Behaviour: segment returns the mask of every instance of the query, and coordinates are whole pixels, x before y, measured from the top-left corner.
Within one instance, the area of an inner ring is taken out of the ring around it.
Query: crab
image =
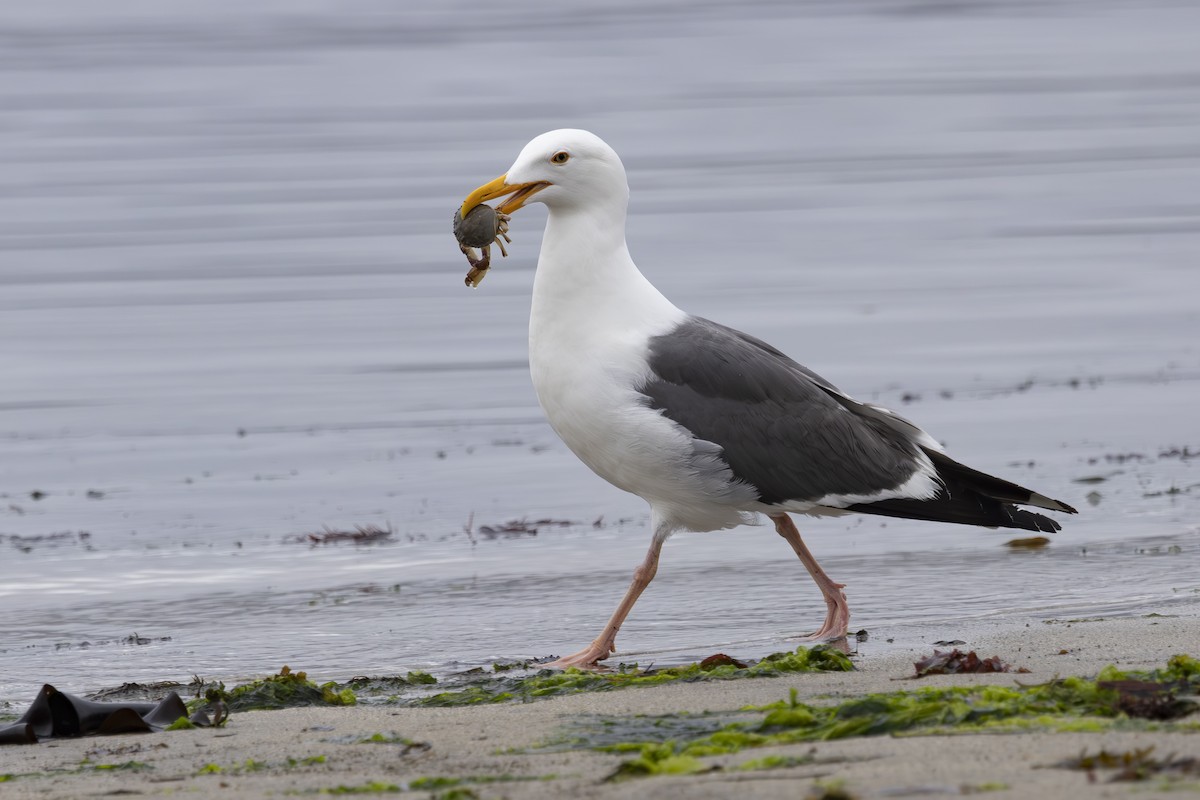
[[[453,231],[461,250],[470,264],[470,268],[465,279],[465,284],[473,288],[479,285],[490,266],[490,253],[493,242],[498,246],[503,256],[508,256],[503,243],[512,241],[507,234],[510,217],[485,204],[480,204],[472,208],[464,220],[460,210],[455,212],[453,223]],[[475,248],[480,248],[480,253],[476,255]]]

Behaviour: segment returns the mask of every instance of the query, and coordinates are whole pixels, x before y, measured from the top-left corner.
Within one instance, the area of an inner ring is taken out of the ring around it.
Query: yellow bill
[[[508,184],[505,175],[497,178],[471,192],[461,206],[460,213],[464,219],[473,208],[484,202],[509,195],[513,196],[497,207],[497,211],[503,214],[510,214],[522,207],[531,196],[552,184],[542,181],[517,184]]]

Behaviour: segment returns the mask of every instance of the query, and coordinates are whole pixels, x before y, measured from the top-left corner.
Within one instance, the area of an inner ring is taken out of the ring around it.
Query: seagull
[[[674,532],[722,530],[756,522],[760,513],[766,515],[806,568],[825,598],[826,620],[808,639],[829,642],[846,637],[850,615],[843,588],[825,573],[802,540],[789,514],[832,516],[854,513],[1046,532],[1060,530],[1059,522],[1017,505],[1075,514],[1070,505],[954,461],[930,434],[884,407],[856,400],[776,348],[752,336],[683,311],[656,289],[636,266],[626,245],[625,228],[630,189],[618,154],[594,133],[560,128],[530,140],[505,174],[471,192],[459,209],[463,219],[480,203],[504,197],[495,210],[507,216],[531,202],[541,202],[549,212],[534,279],[529,332],[529,358],[532,381],[549,424],[571,451],[601,478],[648,501],[651,511],[651,544],[626,593],[603,630],[587,647],[548,666],[593,668],[616,651],[616,633],[656,573],[663,544]]]

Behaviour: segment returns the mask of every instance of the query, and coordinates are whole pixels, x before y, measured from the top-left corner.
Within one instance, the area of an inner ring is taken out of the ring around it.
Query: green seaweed
[[[347,706],[357,704],[357,699],[353,691],[348,688],[337,688],[336,682],[328,682],[319,686],[322,693],[322,699],[326,704]]]
[[[723,729],[729,722],[745,719],[747,715],[741,712],[682,712],[673,714],[652,716],[646,715],[624,716],[580,715],[573,717],[570,727],[558,738],[533,748],[516,749],[504,752],[557,752],[579,749],[603,749],[610,746],[612,752],[639,752],[642,744],[648,741],[659,741],[669,738],[690,740],[711,734]]]
[[[464,787],[456,787],[434,795],[432,800],[479,800],[479,795],[472,789]]]
[[[811,765],[816,761],[814,756],[811,752],[799,756],[791,755],[772,755],[761,758],[748,760],[737,765],[735,769],[739,771],[757,771]]]
[[[1192,681],[1200,677],[1200,659],[1184,654],[1177,654],[1169,659],[1166,670],[1163,672],[1164,676],[1178,680]]]
[[[418,791],[432,791],[465,786],[471,784],[488,784],[555,780],[558,776],[553,774],[547,775],[519,776],[521,775],[500,774],[502,775],[472,775],[453,777],[444,776],[420,777],[410,780],[407,785],[407,790]]]
[[[190,715],[194,715],[199,711],[204,711],[206,716],[210,714],[214,717],[214,727],[223,727],[228,720],[228,708],[225,703],[229,694],[223,682],[204,683],[197,691],[197,696],[184,703]]]
[[[686,775],[710,771],[715,768],[705,764],[693,755],[684,755],[677,752],[676,744],[672,739],[660,744],[645,743],[640,746],[640,752],[637,758],[621,762],[615,771],[605,779],[609,781],[620,781],[642,777],[664,775]]]
[[[186,730],[196,729],[198,727],[186,717],[180,717],[164,729],[169,731]]]
[[[1029,730],[1069,731],[1159,727],[1163,724],[1146,720],[1165,718],[1142,712],[1146,697],[1166,696],[1173,713],[1195,711],[1196,704],[1175,697],[1175,693],[1193,693],[1200,688],[1200,661],[1184,654],[1171,658],[1165,668],[1144,673],[1122,671],[1112,666],[1106,667],[1093,679],[1070,677],[1036,685],[931,687],[867,695],[831,705],[812,705],[800,702],[794,688],[788,700],[742,710],[751,717],[729,722],[714,731],[696,734],[694,722],[675,715],[643,719],[639,729],[660,734],[652,740],[612,741],[610,729],[577,740],[596,750],[618,753],[638,752],[638,756],[621,764],[612,779],[709,769],[697,759],[759,747],[877,735],[918,735]],[[1154,703],[1150,711],[1163,708],[1165,703]],[[648,728],[647,719],[657,719],[658,724]],[[1130,702],[1131,693],[1140,703]],[[596,738],[608,740],[598,745]],[[1185,724],[1173,729],[1191,728]]]
[[[412,790],[436,790],[462,785],[467,779],[444,777],[422,777],[411,780],[407,787]]]
[[[293,768],[297,766],[311,766],[326,763],[327,759],[325,755],[316,755],[297,759],[289,756],[284,765],[289,768]]]
[[[209,763],[204,765],[197,770],[197,775],[210,774],[247,774],[267,770],[272,768],[291,769],[302,766],[312,766],[325,763],[327,758],[323,755],[316,755],[298,759],[290,756],[283,762],[274,763],[248,758],[244,762],[226,767],[215,763]]]
[[[354,743],[359,744],[395,744],[404,746],[404,748],[429,749],[430,745],[426,742],[422,742],[394,733],[385,734],[383,733],[376,733],[370,736],[358,738]]]
[[[416,699],[413,704],[428,707],[453,707],[506,702],[515,698],[513,693],[482,686],[474,685],[460,690],[443,692],[430,696]]]
[[[371,781],[371,782],[354,786],[346,785],[320,789],[317,793],[334,795],[367,794],[397,793],[403,791],[400,786],[380,781]]]
[[[407,681],[411,684],[417,685],[430,684],[437,684],[437,679],[427,672],[421,671],[410,671],[407,675]]]
[[[659,669],[641,670],[637,664],[619,666],[616,670],[607,672],[580,670],[572,667],[564,671],[543,669],[532,675],[504,677],[464,688],[415,699],[412,703],[419,706],[460,706],[518,701],[525,702],[548,697],[592,691],[606,691],[639,686],[651,686],[680,681],[717,680],[776,676],[781,674],[826,671],[852,671],[854,667],[847,655],[827,646],[819,645],[811,648],[799,647],[793,652],[772,654],[747,667],[727,662],[709,666],[699,663]]]
[[[205,684],[205,698],[195,698],[187,704],[191,713],[203,706],[223,701],[230,711],[263,710],[319,705],[355,705],[361,696],[396,704],[437,707],[519,702],[591,691],[603,691],[681,681],[718,680],[775,676],[784,674],[823,671],[853,671],[851,660],[838,650],[823,645],[770,655],[748,666],[724,656],[710,658],[701,663],[656,669],[642,669],[636,664],[622,664],[612,671],[555,670],[543,668],[531,674],[507,674],[529,669],[530,662],[493,664],[491,674],[478,667],[440,681],[425,671],[409,671],[406,676],[353,678],[345,683],[329,682],[318,685],[307,678],[307,673],[284,666],[278,674],[226,690],[223,684]],[[430,694],[421,691],[425,686],[446,685],[446,691]]]
[[[217,690],[231,711],[239,711],[320,705],[354,705],[358,700],[350,687],[341,687],[333,681],[318,685],[308,679],[305,671],[293,672],[286,664],[278,674],[263,679],[240,685],[229,691]]]
[[[107,763],[93,764],[89,765],[90,769],[100,771],[135,771],[135,772],[154,769],[147,763],[135,761],[128,761],[119,763]]]

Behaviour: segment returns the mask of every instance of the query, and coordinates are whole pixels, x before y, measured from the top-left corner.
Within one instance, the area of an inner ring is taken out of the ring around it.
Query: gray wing
[[[761,502],[812,501],[828,495],[868,495],[900,487],[917,471],[922,455],[932,463],[942,487],[932,499],[894,498],[844,506],[850,511],[923,520],[1045,531],[1061,529],[1056,520],[1015,507],[1019,503],[1075,514],[1073,507],[1005,480],[972,469],[921,443],[927,435],[913,424],[882,409],[853,400],[824,379],[757,338],[694,316],[670,333],[651,339],[649,357],[651,377],[641,389],[653,407],[700,438],[717,444],[735,477],[754,487]]]
[[[767,344],[748,335],[701,318],[691,317],[671,332],[651,339],[648,359],[652,375],[640,391],[649,398],[650,406],[690,431],[696,437],[719,445],[734,476],[754,487],[763,503],[776,504],[791,500],[811,501],[832,494],[868,495],[903,485],[916,471],[920,451],[913,426],[879,412],[858,414],[854,407],[869,408],[848,399],[835,386]]]

